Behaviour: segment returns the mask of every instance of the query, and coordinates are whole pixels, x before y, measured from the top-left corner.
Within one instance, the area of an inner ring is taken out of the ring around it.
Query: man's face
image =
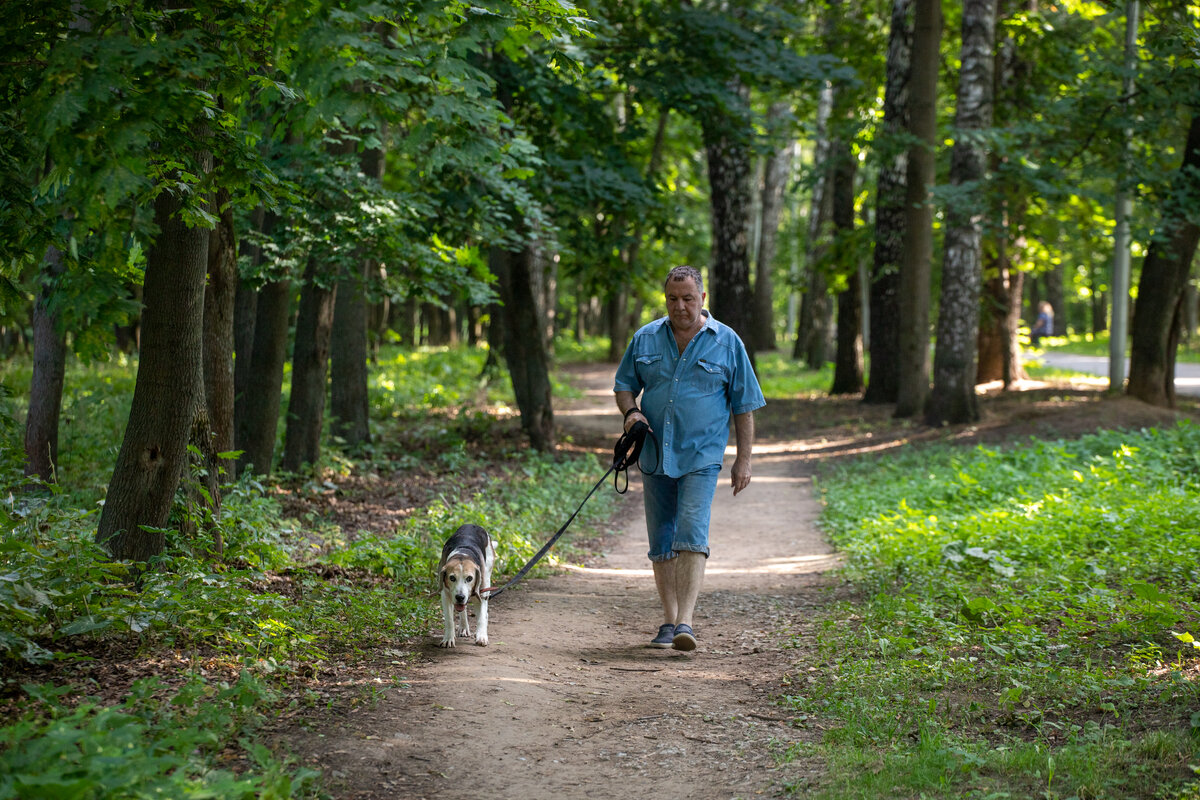
[[[683,278],[668,281],[665,291],[665,296],[668,315],[672,325],[676,330],[687,331],[697,327],[701,321],[701,313],[706,294],[700,291],[692,278]]]

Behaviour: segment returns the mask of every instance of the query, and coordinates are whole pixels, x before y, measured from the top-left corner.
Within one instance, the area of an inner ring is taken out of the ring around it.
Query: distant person
[[[651,645],[689,651],[698,646],[691,622],[708,558],[710,512],[733,417],[737,454],[730,473],[734,496],[747,487],[751,479],[751,452],[754,435],[753,412],[766,404],[742,341],[732,329],[713,319],[703,305],[705,294],[700,273],[689,265],[671,269],[663,283],[667,315],[636,331],[616,372],[614,389],[618,407],[625,417],[625,430],[640,420],[650,426],[661,449],[656,460],[649,439],[640,462],[653,470],[643,473],[644,502],[652,567],[663,611],[663,622]]]
[[[1032,346],[1037,347],[1041,337],[1053,335],[1053,309],[1050,303],[1046,301],[1039,302],[1039,312],[1036,320],[1031,330],[1030,337]]]

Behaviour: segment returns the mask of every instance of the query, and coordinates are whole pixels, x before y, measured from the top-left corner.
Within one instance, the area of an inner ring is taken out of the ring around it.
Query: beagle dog
[[[471,634],[466,604],[474,596],[479,604],[475,643],[480,646],[488,646],[488,596],[480,591],[490,586],[492,570],[496,554],[495,546],[488,532],[477,524],[464,524],[445,542],[439,567],[444,630],[440,647],[455,647],[457,635],[466,637]],[[455,621],[456,613],[460,621],[456,631]]]

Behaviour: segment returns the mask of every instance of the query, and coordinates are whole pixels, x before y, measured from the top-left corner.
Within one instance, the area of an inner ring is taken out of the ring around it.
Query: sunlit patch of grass
[[[827,393],[832,384],[833,372],[833,365],[828,363],[819,370],[808,369],[802,362],[794,359],[780,350],[756,353],[756,373],[765,396],[778,398],[809,396]]]
[[[1194,647],[1200,565],[1200,425],[1182,424],[1172,429],[1098,434],[1069,442],[1035,442],[1007,449],[926,447],[828,470],[818,478],[826,504],[821,523],[848,557],[844,573],[864,598],[833,609],[818,631],[819,669],[797,675],[786,701],[804,720],[822,720],[824,752],[834,766],[822,797],[926,796],[931,797],[1155,797],[1166,787],[1184,788],[1200,755],[1200,650]]]

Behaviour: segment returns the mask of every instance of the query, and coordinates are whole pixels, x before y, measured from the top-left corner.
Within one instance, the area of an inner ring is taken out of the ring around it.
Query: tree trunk
[[[900,279],[899,381],[895,415],[902,418],[916,415],[923,410],[929,387],[929,315],[931,284],[932,236],[932,209],[930,191],[935,181],[937,134],[937,73],[941,32],[941,0],[914,0],[915,11],[912,64],[909,132],[915,140],[908,153],[905,219],[904,254]]]
[[[1199,298],[1195,285],[1190,281],[1185,284],[1181,318],[1182,322],[1181,334],[1184,341],[1191,341],[1195,335],[1200,321],[1200,316],[1197,302]]]
[[[624,288],[616,288],[607,298],[604,305],[604,314],[609,335],[609,346],[607,360],[611,363],[616,363],[620,361],[630,337],[630,333],[626,308],[627,295]]]
[[[259,290],[253,343],[250,360],[252,367],[244,393],[244,414],[240,416],[236,435],[237,449],[242,451],[238,465],[239,470],[250,468],[257,474],[270,474],[273,465],[281,403],[283,373],[286,359],[292,285],[288,279],[269,283]]]
[[[217,192],[216,205],[218,220],[216,227],[209,233],[207,275],[204,297],[203,349],[204,381],[208,427],[214,440],[209,445],[217,454],[234,450],[234,407],[235,391],[233,369],[234,335],[234,305],[237,286],[237,270],[233,213],[227,189]],[[218,459],[217,468],[232,470],[232,465],[227,466]]]
[[[533,247],[528,246],[518,253],[494,247],[489,252],[489,268],[497,277],[499,298],[502,311],[503,355],[511,377],[515,398],[521,414],[522,425],[535,450],[552,453],[556,445],[552,401],[552,389],[549,377],[548,360],[540,330],[540,321],[536,312],[531,271],[533,264]]]
[[[144,281],[141,352],[130,416],[99,521],[97,541],[106,546],[115,559],[144,561],[163,552],[166,540],[161,530],[167,523],[174,497],[188,461],[187,444],[197,409],[202,406],[204,389],[202,328],[209,231],[187,226],[180,217],[182,202],[166,190],[155,199],[155,219],[160,234],[148,252]]]
[[[934,369],[934,388],[925,408],[925,423],[935,426],[978,421],[980,415],[975,390],[981,278],[982,221],[984,209],[978,199],[986,175],[987,153],[977,135],[992,126],[993,78],[996,0],[964,0],[962,27],[962,50],[956,114],[956,140],[951,155],[950,180],[961,199],[948,205]]]
[[[829,360],[827,327],[824,323],[828,316],[828,284],[821,266],[824,250],[821,238],[832,213],[831,177],[829,120],[832,113],[834,95],[832,85],[827,82],[820,91],[817,111],[813,171],[816,176],[811,195],[805,247],[806,284],[797,321],[793,358],[804,359],[809,369],[819,369]]]
[[[855,179],[857,163],[847,140],[838,139],[831,148],[833,164],[832,199],[832,218],[835,229],[836,266],[838,270],[847,272],[847,287],[837,295],[836,353],[834,375],[830,394],[856,394],[863,389],[862,317],[860,272],[853,241],[855,218]]]
[[[1017,335],[1019,325],[1024,272],[1011,268],[1006,249],[1002,240],[1000,251],[984,269],[984,284],[982,293],[980,330],[978,345],[977,383],[1000,380],[1006,390],[1016,381],[1025,379]]]
[[[907,151],[896,141],[909,125],[909,83],[911,68],[912,29],[908,18],[912,0],[893,0],[887,59],[882,143],[884,154],[877,181],[873,263],[869,291],[869,323],[870,359],[868,380],[863,402],[878,404],[897,402],[899,389],[899,273],[903,257],[904,203],[906,192]]]
[[[33,366],[24,444],[25,450],[25,475],[37,477],[44,482],[54,482],[58,458],[59,425],[65,379],[66,333],[51,303],[58,279],[65,271],[62,252],[52,245],[47,249],[38,295],[34,305],[32,318],[33,340]]]
[[[395,330],[401,342],[405,347],[414,348],[419,345],[418,304],[416,299],[411,296],[406,296],[404,300],[393,307],[394,318],[390,326]]]
[[[319,272],[315,258],[310,257],[302,289],[293,350],[291,391],[287,415],[284,450],[281,465],[284,470],[297,472],[305,465],[315,465],[319,457],[327,391],[330,342],[336,290],[320,286],[317,281]]]
[[[1162,210],[1159,224],[1142,265],[1135,311],[1132,324],[1130,372],[1127,392],[1131,396],[1157,406],[1174,407],[1174,347],[1171,341],[1173,329],[1181,324],[1181,301],[1200,234],[1200,228],[1189,213],[1200,190],[1200,114],[1191,119],[1181,166]]]
[[[367,358],[367,329],[368,307],[365,288],[366,277],[374,266],[370,260],[361,262],[358,274],[345,276],[337,285],[333,313],[330,347],[331,392],[330,401],[331,432],[342,439],[349,448],[353,449],[370,442]]]
[[[748,241],[751,159],[749,145],[744,139],[748,131],[730,129],[737,121],[726,116],[720,119],[706,119],[703,126],[709,177],[713,244],[710,270],[711,310],[715,318],[732,328],[745,341],[750,338],[753,295],[750,284]],[[748,92],[743,85],[734,84],[733,92],[745,102]]]
[[[752,342],[753,349],[761,351],[774,350],[776,346],[772,269],[777,250],[779,222],[783,205],[782,198],[792,167],[795,145],[789,134],[780,132],[782,118],[789,112],[789,104],[778,102],[772,104],[768,112],[768,127],[777,136],[786,136],[786,144],[767,156],[761,194],[761,222],[756,253]]]
[[[337,288],[331,337],[331,413],[333,434],[343,439],[349,448],[357,448],[370,441],[368,383],[368,324],[371,316],[367,288],[372,276],[380,270],[374,259],[364,258],[357,267],[357,274],[344,275]],[[385,167],[384,152],[379,148],[368,148],[360,155],[359,166],[366,180],[376,185],[381,184]]]
[[[254,378],[254,352],[258,310],[259,291],[254,284],[244,278],[239,278],[235,295],[233,332],[234,342],[234,444],[237,449],[243,448],[250,393],[249,388]],[[276,215],[259,206],[251,214],[250,224],[254,231],[266,235],[272,231],[277,220]],[[247,257],[252,271],[257,271],[262,261],[262,247],[250,237],[244,237],[239,245],[242,255]],[[240,469],[245,460],[242,455],[235,466]]]

